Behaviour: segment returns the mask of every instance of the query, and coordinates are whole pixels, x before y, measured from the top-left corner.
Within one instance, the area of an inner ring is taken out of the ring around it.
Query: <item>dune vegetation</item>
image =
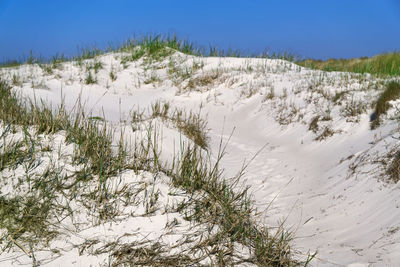
[[[375,75],[388,76],[400,76],[400,52],[393,52],[391,53],[387,53],[379,54],[375,56],[371,57],[366,57],[346,59],[334,59],[322,60],[308,59],[297,61],[295,62],[302,66],[313,69],[317,69],[325,71],[338,71],[359,73],[363,74],[368,73]]]
[[[395,243],[381,238],[383,230],[374,230],[369,241],[361,240],[372,227],[364,210],[383,209],[372,200],[383,196],[377,181],[398,182],[399,160],[392,124],[398,117],[400,53],[389,53],[361,59],[300,60],[289,53],[251,55],[235,50],[222,51],[216,47],[200,48],[193,43],[176,37],[155,35],[129,41],[103,49],[93,48],[82,49],[74,56],[56,55],[50,58],[35,57],[32,52],[28,58],[3,62],[0,68],[0,241],[2,259],[11,265],[17,262],[39,266],[78,264],[108,266],[306,266],[316,261],[328,267],[333,261],[339,265],[358,262],[360,241],[372,243],[365,253],[375,258],[375,243],[383,248]],[[362,210],[351,203],[352,187],[367,194],[360,197]],[[343,236],[343,230],[356,233],[347,248],[344,239],[333,240],[332,236]],[[391,221],[373,222],[379,229],[390,229]],[[386,203],[387,213],[393,213],[395,206]],[[347,222],[348,218],[364,223],[360,226]],[[295,239],[299,228],[302,238]],[[358,178],[365,182],[359,186]]]

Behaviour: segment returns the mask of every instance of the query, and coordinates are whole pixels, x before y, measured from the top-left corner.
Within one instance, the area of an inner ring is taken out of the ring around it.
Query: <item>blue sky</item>
[[[272,51],[287,51],[306,57],[320,58],[324,59],[332,57],[341,58],[369,56],[388,51],[400,50],[400,0],[239,0],[197,0],[132,1],[124,0],[0,0],[0,61],[28,55],[31,49],[35,55],[52,56],[58,52],[68,55],[75,55],[78,46],[90,46],[95,45],[102,47],[111,42],[116,44],[135,34],[137,36],[151,33],[170,34],[176,33],[179,37],[188,39],[201,46],[216,45],[224,50],[230,48],[259,53],[268,48]]]

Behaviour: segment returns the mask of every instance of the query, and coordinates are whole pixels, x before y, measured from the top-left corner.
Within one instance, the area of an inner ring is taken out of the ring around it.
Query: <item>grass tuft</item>
[[[183,134],[194,142],[198,146],[206,150],[208,146],[207,127],[207,123],[201,116],[201,110],[197,113],[191,112],[185,112],[184,110],[176,108],[172,111],[169,103],[165,103],[155,102],[151,107],[151,117],[153,118],[160,117],[162,120],[172,122],[177,129]]]
[[[389,158],[391,158],[391,160],[387,167],[386,168],[386,172],[392,182],[397,183],[399,180],[400,182],[400,151],[397,151],[393,153],[389,153]]]
[[[379,97],[376,103],[375,108],[374,114],[371,117],[372,122],[371,123],[371,128],[373,129],[379,126],[380,122],[380,117],[382,114],[386,114],[387,111],[390,107],[389,101],[395,100],[399,98],[400,96],[400,83],[392,81],[387,84],[386,88]]]
[[[182,148],[180,155],[173,165],[171,169],[165,172],[173,178],[174,186],[182,188],[192,195],[197,194],[201,196],[193,199],[185,205],[192,206],[192,212],[186,215],[188,220],[200,223],[215,225],[219,227],[220,231],[206,242],[220,242],[227,244],[229,248],[235,243],[239,243],[249,247],[252,258],[246,261],[262,266],[295,266],[299,264],[291,258],[292,253],[288,244],[291,239],[291,235],[280,227],[274,235],[270,235],[268,230],[259,226],[253,218],[256,212],[248,193],[248,187],[241,190],[236,190],[236,187],[247,166],[243,167],[236,177],[229,181],[223,179],[223,173],[219,168],[219,164],[225,153],[225,147],[220,146],[220,150],[215,164],[209,165],[209,159],[203,156],[197,148],[189,145]],[[230,263],[229,256],[233,252],[229,249],[220,254],[220,264],[225,265]]]
[[[90,70],[89,70],[87,75],[85,79],[85,83],[88,84],[86,85],[93,84],[97,83],[97,81],[95,77],[93,77],[93,76]]]

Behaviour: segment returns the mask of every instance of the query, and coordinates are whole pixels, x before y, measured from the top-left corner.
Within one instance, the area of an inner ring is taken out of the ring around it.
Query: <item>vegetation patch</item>
[[[320,116],[318,115],[314,117],[311,121],[309,125],[309,131],[313,131],[314,133],[318,132],[319,128],[318,121],[319,123]]]
[[[180,132],[188,138],[192,140],[196,145],[204,149],[208,149],[207,125],[206,121],[201,117],[201,110],[197,113],[191,111],[187,112],[181,109],[176,108],[172,110],[168,102],[163,103],[157,102],[151,105],[150,116],[146,118],[145,116],[145,112],[136,111],[132,113],[132,122],[135,123],[150,119],[157,118],[161,118],[163,121],[172,123]]]
[[[85,84],[90,85],[88,84],[93,84],[97,83],[97,79],[92,75],[91,71],[88,71],[88,73],[85,79]]]
[[[95,46],[91,47],[78,47],[78,53],[74,56],[68,57],[62,54],[57,54],[52,57],[46,58],[35,56],[31,50],[29,57],[24,57],[17,59],[10,59],[0,62],[0,68],[6,68],[20,66],[24,64],[39,64],[47,74],[52,74],[54,68],[58,68],[62,62],[71,61],[76,61],[80,67],[84,60],[91,59],[103,54],[110,52],[125,52],[131,54],[123,58],[121,64],[127,68],[127,62],[135,61],[147,55],[149,61],[157,61],[162,60],[177,51],[188,55],[217,57],[252,57],[278,59],[283,59],[293,62],[300,58],[288,52],[274,52],[270,53],[269,51],[259,54],[245,52],[235,49],[221,49],[216,46],[202,47],[186,39],[180,39],[175,35],[169,35],[151,34],[138,38],[132,38],[119,45],[115,45],[111,44],[106,47],[101,49]]]
[[[342,91],[340,92],[335,92],[335,94],[332,98],[332,101],[336,104],[341,104],[341,101],[344,100],[347,93],[346,91]]]
[[[380,122],[380,117],[382,114],[386,114],[387,111],[390,107],[389,101],[395,100],[399,98],[400,96],[400,83],[393,81],[387,84],[386,88],[383,92],[379,97],[376,103],[375,107],[375,111],[373,115],[371,117],[372,122],[371,123],[371,128],[373,129],[379,126]]]
[[[297,266],[300,262],[295,262],[290,258],[292,253],[288,244],[292,238],[290,233],[285,231],[282,227],[278,228],[274,235],[271,235],[266,228],[254,227],[258,224],[254,221],[253,215],[255,212],[252,202],[248,194],[248,188],[244,188],[240,190],[234,190],[245,171],[246,166],[239,172],[237,176],[230,181],[223,180],[222,172],[219,168],[219,163],[225,153],[225,147],[220,146],[220,150],[215,165],[209,165],[207,159],[194,147],[187,146],[181,152],[177,162],[173,164],[173,168],[166,173],[173,178],[174,185],[182,188],[190,194],[200,194],[200,197],[192,198],[186,205],[191,207],[191,212],[187,214],[188,219],[204,224],[209,224],[218,226],[220,230],[205,242],[213,243],[221,242],[229,245],[228,246],[219,248],[216,252],[219,256],[218,265],[227,265],[234,264],[227,255],[233,254],[234,241],[250,248],[252,257],[242,261],[245,262],[254,263],[260,266]]]
[[[204,87],[212,84],[220,77],[221,73],[218,70],[213,72],[201,75],[189,80],[187,85],[186,88],[191,90],[198,87]]]
[[[326,126],[321,133],[321,134],[318,135],[315,139],[316,141],[320,141],[324,140],[329,137],[334,135],[335,133],[330,127]]]
[[[345,106],[341,109],[341,114],[348,119],[345,120],[347,121],[359,121],[359,116],[364,113],[367,112],[367,104],[361,101],[352,99],[350,102],[346,102]]]
[[[305,60],[297,61],[296,64],[313,69],[318,69],[326,71],[338,71],[360,73],[368,73],[376,75],[391,76],[400,76],[400,55],[399,51],[394,53],[390,53],[380,54],[370,58],[366,57],[359,58],[345,59],[329,59],[324,61],[322,60],[307,59]]]
[[[386,172],[390,178],[390,180],[396,183],[399,181],[400,181],[400,151],[396,151],[395,153],[392,153],[392,155],[388,155],[392,158],[389,164],[386,169]]]

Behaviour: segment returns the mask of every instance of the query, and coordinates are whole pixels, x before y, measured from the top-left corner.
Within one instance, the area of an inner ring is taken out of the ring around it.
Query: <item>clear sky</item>
[[[111,42],[116,44],[133,35],[138,36],[151,33],[168,34],[176,33],[179,37],[188,39],[201,46],[215,45],[223,49],[230,48],[259,53],[268,48],[272,51],[287,51],[306,57],[320,58],[324,59],[332,57],[341,58],[369,56],[388,51],[400,50],[400,0],[230,0],[180,0],[50,0],[0,0],[0,61],[28,55],[31,49],[35,55],[52,56],[58,52],[68,55],[75,55],[78,46],[90,46],[95,45],[102,47]]]

